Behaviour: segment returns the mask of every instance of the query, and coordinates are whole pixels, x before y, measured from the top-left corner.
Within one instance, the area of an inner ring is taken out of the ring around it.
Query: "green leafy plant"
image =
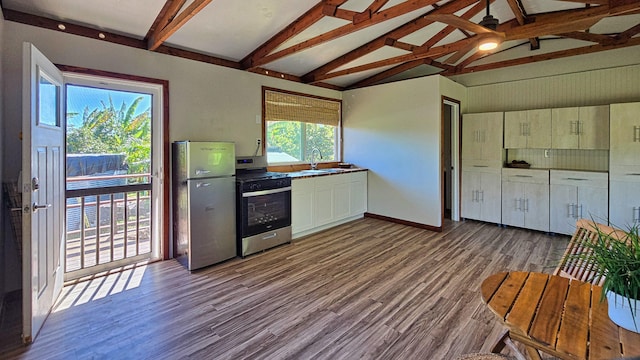
[[[597,237],[594,241],[587,239],[583,240],[581,244],[586,251],[571,256],[594,265],[594,279],[604,275],[601,300],[605,299],[609,291],[627,298],[634,320],[637,315],[637,311],[632,300],[640,300],[640,248],[639,225],[634,224],[625,231],[607,233],[596,227]]]

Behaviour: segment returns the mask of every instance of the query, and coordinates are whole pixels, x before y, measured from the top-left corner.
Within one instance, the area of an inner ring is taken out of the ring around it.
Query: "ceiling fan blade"
[[[498,36],[505,37],[504,33],[492,30],[481,25],[477,24],[465,19],[452,14],[429,14],[424,17],[431,20],[441,22],[473,33],[478,34],[490,33]]]
[[[588,29],[600,20],[601,20],[602,16],[597,16],[578,19],[559,19],[555,20],[552,16],[546,17],[539,16],[541,19],[534,22],[523,25],[510,28],[505,32],[506,36],[506,40],[517,40],[548,35],[555,35],[577,31],[582,31]]]

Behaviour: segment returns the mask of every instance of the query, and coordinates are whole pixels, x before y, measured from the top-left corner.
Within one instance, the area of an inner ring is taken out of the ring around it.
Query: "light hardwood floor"
[[[492,313],[481,303],[479,289],[480,282],[491,273],[507,270],[526,270],[552,272],[569,238],[473,221],[446,222],[444,232],[438,233],[373,219],[362,219],[244,259],[235,259],[191,274],[172,259],[66,287],[59,302],[33,345],[0,355],[17,359],[312,359],[452,359],[461,354],[488,350],[502,329]]]

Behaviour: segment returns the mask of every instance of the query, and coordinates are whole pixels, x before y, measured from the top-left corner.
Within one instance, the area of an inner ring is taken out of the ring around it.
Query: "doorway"
[[[443,96],[442,101],[442,145],[441,158],[443,186],[442,184],[443,204],[442,212],[443,214],[443,220],[446,218],[456,221],[460,221],[460,204],[459,200],[460,192],[460,174],[459,170],[460,164],[459,152],[460,146],[460,102]]]
[[[66,204],[65,281],[123,267],[143,261],[161,259],[162,253],[163,181],[157,174],[162,174],[162,95],[162,85],[129,80],[74,73],[65,73],[66,111],[67,122],[66,135]]]

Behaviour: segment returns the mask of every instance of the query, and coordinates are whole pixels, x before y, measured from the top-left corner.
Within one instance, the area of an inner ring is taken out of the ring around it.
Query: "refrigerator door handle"
[[[195,172],[196,175],[201,175],[208,174],[212,171],[208,170],[200,169],[196,169]]]
[[[207,187],[211,185],[210,183],[206,182],[200,182],[196,184],[196,188]]]

